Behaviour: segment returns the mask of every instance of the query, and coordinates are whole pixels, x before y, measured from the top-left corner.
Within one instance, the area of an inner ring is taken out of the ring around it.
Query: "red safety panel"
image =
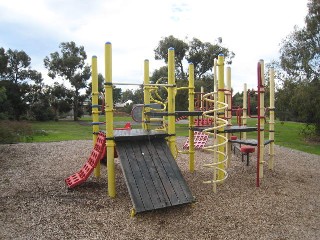
[[[100,151],[96,151],[98,150],[93,149],[89,158],[87,162],[88,163],[94,168],[96,167],[99,161],[100,161],[102,156],[101,157],[102,153],[101,155],[102,152]]]
[[[66,185],[70,188],[72,188],[82,183],[87,180],[87,179],[93,171],[94,169],[97,165],[100,160],[104,157],[106,149],[105,144],[105,137],[104,133],[99,133],[98,136],[96,143],[87,161],[81,169],[76,173],[72,175],[65,179]]]
[[[194,125],[197,126],[207,126],[212,125],[213,121],[211,118],[198,118],[194,119]]]
[[[86,180],[82,178],[79,174],[80,173],[76,173],[67,178],[65,180],[66,183],[69,188],[72,188],[80,184]]]
[[[202,132],[196,131],[194,133],[194,143],[195,149],[202,149],[206,144],[208,140],[208,135]],[[188,149],[189,147],[189,138],[188,138],[183,146],[183,149]]]

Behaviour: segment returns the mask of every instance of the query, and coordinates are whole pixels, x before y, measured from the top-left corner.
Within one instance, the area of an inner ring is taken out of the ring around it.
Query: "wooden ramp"
[[[116,141],[116,147],[120,160],[125,179],[134,208],[136,213],[173,206],[189,203],[195,201],[181,173],[179,168],[170,151],[164,138],[155,138],[155,139],[145,140],[147,139],[137,140],[133,139],[121,141]]]

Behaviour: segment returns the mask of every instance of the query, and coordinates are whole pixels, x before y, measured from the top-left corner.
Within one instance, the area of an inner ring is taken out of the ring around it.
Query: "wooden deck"
[[[116,141],[116,145],[125,179],[134,208],[136,213],[173,206],[189,203],[194,201],[194,198],[185,181],[176,162],[171,153],[164,138],[154,138],[149,140],[132,138],[131,140]]]
[[[123,141],[130,141],[143,140],[160,139],[158,138],[162,139],[168,136],[167,132],[151,130],[137,129],[129,129],[127,130],[114,130],[114,139],[116,142]]]

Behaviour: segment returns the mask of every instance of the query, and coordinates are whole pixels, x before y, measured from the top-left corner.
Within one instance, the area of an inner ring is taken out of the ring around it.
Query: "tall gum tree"
[[[320,0],[309,0],[308,5],[308,13],[305,19],[305,26],[300,29],[296,27],[292,33],[283,41],[280,51],[280,63],[282,68],[288,75],[285,81],[291,81],[292,83],[286,86],[296,86],[291,89],[282,89],[285,91],[290,91],[290,94],[286,100],[287,108],[291,110],[299,120],[315,126],[315,135],[320,139],[320,93],[319,95],[320,89]]]
[[[58,76],[65,80],[69,81],[72,87],[73,92],[74,96],[73,99],[74,121],[78,121],[79,111],[80,90],[87,86],[87,81],[90,77],[91,72],[90,70],[90,66],[85,63],[87,56],[83,46],[77,47],[74,41],[69,42],[62,42],[59,46],[60,52],[51,53],[49,57],[45,57],[44,62],[45,67],[48,69],[48,76],[54,79]]]

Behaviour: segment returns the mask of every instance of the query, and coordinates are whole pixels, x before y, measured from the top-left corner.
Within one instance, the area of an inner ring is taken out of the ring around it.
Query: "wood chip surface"
[[[217,193],[212,193],[212,185],[203,184],[203,181],[210,180],[213,173],[204,168],[203,164],[212,161],[212,154],[196,150],[196,170],[193,174],[188,171],[188,155],[179,155],[177,161],[183,175],[197,201],[191,204],[143,213],[131,219],[130,212],[132,205],[118,159],[116,159],[116,198],[112,199],[107,196],[107,179],[105,166],[101,166],[101,176],[98,180],[92,176],[82,185],[70,190],[65,186],[64,179],[80,169],[89,156],[92,148],[92,141],[68,141],[64,142],[40,143],[22,143],[10,145],[0,145],[0,239],[170,239],[275,239],[279,240],[292,239],[320,240],[320,156],[276,146],[275,171],[268,171],[266,160],[263,180],[260,188],[255,187],[256,167],[255,153],[251,157],[250,166],[246,166],[238,156],[233,156],[228,179],[218,187]],[[181,150],[186,138],[178,137],[177,145]]]

